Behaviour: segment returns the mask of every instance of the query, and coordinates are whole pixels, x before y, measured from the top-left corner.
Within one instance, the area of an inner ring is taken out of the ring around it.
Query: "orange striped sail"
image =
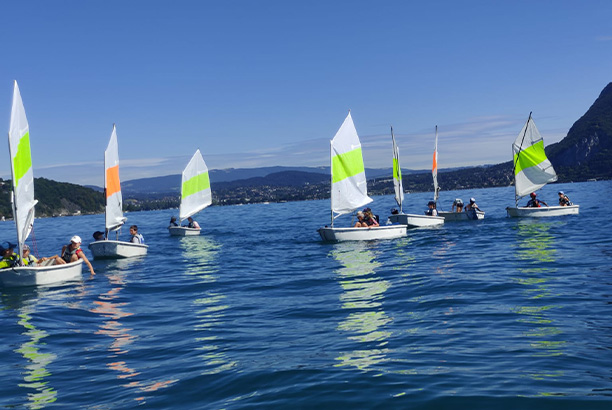
[[[106,228],[109,232],[120,228],[127,219],[123,217],[122,206],[122,197],[120,185],[119,170],[118,144],[117,139],[116,128],[113,124],[113,129],[108,146],[105,152],[105,177],[106,207],[105,212]]]

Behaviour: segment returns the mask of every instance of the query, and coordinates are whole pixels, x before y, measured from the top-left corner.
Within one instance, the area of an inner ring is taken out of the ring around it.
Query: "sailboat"
[[[105,212],[105,234],[104,239],[90,243],[88,247],[92,253],[94,259],[113,259],[143,256],[147,254],[148,246],[144,244],[123,241],[119,241],[119,231],[128,218],[123,217],[122,204],[122,197],[119,174],[119,165],[118,146],[116,130],[116,126],[114,124],[109,142],[104,154],[105,176],[105,191],[104,189],[106,203]],[[116,232],[116,239],[112,240],[108,239],[108,235],[113,231]]]
[[[29,127],[17,82],[15,80],[9,134],[9,150],[11,165],[13,192],[13,214],[17,232],[18,252],[22,255],[25,242],[33,228],[35,207],[38,201],[34,199],[34,179],[30,146]],[[48,285],[70,281],[77,281],[82,279],[82,259],[77,261],[60,265],[43,266],[23,265],[0,270],[0,283],[6,287],[14,287],[40,285]]]
[[[393,128],[391,126],[391,131],[393,151],[393,178],[395,193],[395,199],[400,209],[398,214],[393,214],[388,217],[389,223],[399,223],[411,228],[419,227],[436,226],[442,225],[444,222],[444,218],[439,216],[433,216],[413,214],[404,214],[402,210],[402,202],[404,198],[400,164],[399,159],[399,149],[396,143],[393,132]],[[434,192],[437,197],[437,152],[434,152]]]
[[[406,225],[397,225],[376,226],[366,228],[346,227],[334,227],[334,220],[339,216],[350,213],[357,209],[366,205],[373,201],[367,194],[367,184],[361,146],[350,112],[330,143],[331,177],[331,226],[327,226],[317,229],[323,241],[371,240],[378,239],[388,239],[406,236]]]
[[[199,148],[192,157],[182,174],[181,199],[179,214],[180,222],[192,216],[212,204],[212,197],[208,169],[201,154]],[[191,236],[200,234],[200,228],[192,228],[181,226],[168,226],[169,232],[171,236]]]
[[[474,209],[469,210],[465,209],[463,212],[442,211],[438,210],[438,215],[445,218],[445,222],[452,221],[458,221],[477,220],[484,219],[485,212]],[[434,180],[434,202],[438,202],[440,188],[439,188],[437,180],[438,150],[438,129],[436,125],[435,132],[435,140],[432,173]]]
[[[530,112],[527,122],[512,145],[514,157],[515,201],[515,207],[506,207],[507,212],[510,217],[542,217],[579,214],[579,205],[538,207],[519,207],[518,203],[521,198],[543,187],[548,183],[556,181],[557,177],[555,170],[546,156],[542,137],[537,129]]]

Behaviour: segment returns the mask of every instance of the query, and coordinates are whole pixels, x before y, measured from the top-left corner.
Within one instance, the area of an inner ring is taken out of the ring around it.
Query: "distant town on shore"
[[[329,167],[265,167],[265,168],[210,170],[210,178],[214,205],[227,205],[272,202],[286,202],[330,198]],[[603,89],[600,95],[584,115],[573,124],[566,137],[559,142],[546,147],[546,153],[558,175],[558,182],[579,182],[591,180],[607,180],[612,178],[612,82]],[[39,202],[36,209],[37,216],[44,217],[100,213],[104,212],[104,196],[101,188],[58,182],[43,178],[35,178],[36,198]],[[177,208],[180,202],[181,174],[125,181],[121,183],[125,211],[133,211]],[[499,164],[455,169],[438,170],[438,180],[443,191],[508,186],[512,184],[512,161]],[[388,169],[366,169],[368,180],[368,192],[372,195],[393,194],[392,171],[390,166]],[[404,189],[409,192],[434,191],[430,170],[407,170],[402,170]],[[0,218],[12,218],[10,195],[11,182],[0,178]]]

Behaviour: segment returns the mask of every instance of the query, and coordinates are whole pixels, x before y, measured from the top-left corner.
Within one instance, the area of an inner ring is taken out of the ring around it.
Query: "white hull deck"
[[[508,216],[513,217],[550,217],[568,215],[575,215],[579,214],[579,205],[571,205],[569,206],[555,206],[545,207],[545,206],[537,208],[529,207],[508,207],[506,208]]]
[[[471,211],[457,212],[443,211],[439,211],[438,214],[439,216],[444,217],[445,221],[448,222],[475,220],[480,220],[484,219],[485,214],[486,213],[482,211],[472,210]]]
[[[170,226],[172,227],[168,227],[169,232],[171,236],[195,236],[200,234],[201,230],[202,229],[184,227],[176,226]]]
[[[5,287],[20,287],[44,285],[53,285],[82,280],[82,259],[68,264],[45,266],[31,266],[17,267],[4,269],[0,271],[0,283]]]
[[[433,216],[410,214],[393,214],[388,217],[389,221],[394,224],[399,224],[407,226],[409,228],[427,227],[438,226],[444,224],[445,218],[438,216]]]
[[[323,241],[336,242],[340,241],[369,240],[391,239],[406,236],[407,232],[407,227],[404,225],[385,225],[387,226],[382,226],[367,228],[357,228],[353,227],[339,228],[326,227],[320,228],[318,231]]]
[[[94,259],[117,259],[135,257],[147,255],[148,246],[147,245],[121,241],[109,240],[102,240],[100,241],[92,242],[88,246],[93,255]]]

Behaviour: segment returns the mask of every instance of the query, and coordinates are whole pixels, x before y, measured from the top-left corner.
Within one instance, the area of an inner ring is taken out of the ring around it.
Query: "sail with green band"
[[[514,159],[515,189],[515,195],[517,200],[542,187],[548,183],[553,182],[557,180],[557,176],[551,163],[547,158],[545,153],[543,139],[536,127],[531,114],[512,146]]]
[[[182,177],[181,202],[179,216],[181,221],[201,211],[212,203],[212,197],[208,169],[204,161],[199,149],[193,154],[193,156],[183,172]]]
[[[360,143],[350,112],[331,142],[331,164],[332,182],[331,197],[332,211],[339,215],[348,213],[373,201],[367,196],[367,186],[365,172]]]
[[[400,162],[399,157],[399,149],[396,143],[393,132],[393,128],[391,127],[392,142],[393,152],[393,178],[395,194],[395,199],[400,209],[400,214],[402,211],[402,205],[404,198],[403,186],[402,179]]]
[[[14,200],[13,204],[14,218],[17,230],[17,237],[19,249],[19,254],[22,254],[23,245],[28,237],[31,231],[34,219],[35,206],[37,202],[34,198],[34,181],[30,145],[29,127],[19,89],[15,80],[9,131],[9,150],[11,162],[11,166]]]

